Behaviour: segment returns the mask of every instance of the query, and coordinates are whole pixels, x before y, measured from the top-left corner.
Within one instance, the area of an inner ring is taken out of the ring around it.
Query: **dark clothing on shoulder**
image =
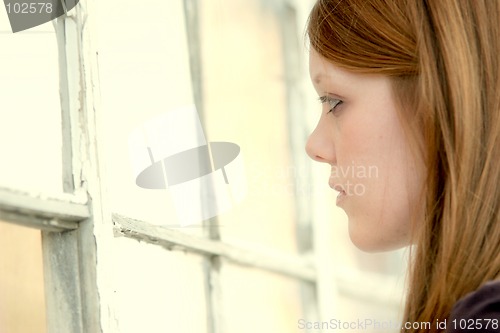
[[[466,332],[487,333],[500,332],[500,281],[493,281],[485,284],[475,291],[468,294],[457,302],[452,309],[451,314],[447,321],[446,328],[446,333],[457,333]]]

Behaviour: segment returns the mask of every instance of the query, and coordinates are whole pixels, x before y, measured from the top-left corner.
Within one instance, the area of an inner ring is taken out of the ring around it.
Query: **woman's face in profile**
[[[365,251],[381,251],[399,248],[410,244],[410,215],[417,211],[416,218],[421,217],[421,210],[416,206],[423,183],[423,161],[414,159],[400,121],[389,78],[385,76],[357,74],[342,69],[329,62],[311,48],[310,55],[310,74],[312,82],[322,102],[322,111],[320,119],[315,129],[308,139],[306,150],[309,156],[317,161],[327,163],[331,166],[330,187],[339,192],[336,204],[345,211],[348,217],[350,238],[357,247]]]

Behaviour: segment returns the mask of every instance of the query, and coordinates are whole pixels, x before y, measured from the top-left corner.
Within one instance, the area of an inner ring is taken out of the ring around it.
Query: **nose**
[[[331,130],[320,123],[322,122],[320,121],[313,132],[312,132],[307,141],[305,149],[310,158],[318,162],[320,162],[332,164],[336,164],[336,155],[335,148],[332,136]]]

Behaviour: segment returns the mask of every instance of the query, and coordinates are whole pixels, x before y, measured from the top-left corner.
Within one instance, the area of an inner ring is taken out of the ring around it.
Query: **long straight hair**
[[[500,0],[319,0],[312,9],[307,28],[311,47],[328,60],[344,69],[359,73],[387,75],[392,79],[394,96],[400,103],[400,117],[414,152],[423,158],[426,168],[426,176],[422,201],[425,208],[424,220],[412,220],[412,242],[415,246],[410,255],[409,279],[404,318],[406,322],[431,322],[432,329],[409,329],[405,332],[437,332],[434,322],[448,318],[455,302],[488,281],[500,278],[500,168],[497,164],[500,159]]]

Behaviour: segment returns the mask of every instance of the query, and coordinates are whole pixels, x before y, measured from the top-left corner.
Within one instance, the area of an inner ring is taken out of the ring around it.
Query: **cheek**
[[[371,179],[367,187],[370,191],[366,201],[371,205],[367,209],[366,215],[370,216],[371,222],[379,227],[380,231],[384,233],[386,241],[393,244],[396,247],[408,245],[409,241],[412,214],[414,214],[419,197],[420,191],[420,181],[419,172],[414,167],[415,163],[412,159],[407,146],[403,137],[397,136],[388,136],[389,140],[385,142],[388,148],[385,152],[385,157],[381,153],[379,162],[379,172],[378,179]]]
[[[351,119],[343,124],[338,154],[339,161],[339,167],[347,168],[356,164],[356,170],[363,171],[352,179],[346,179],[364,188],[364,194],[354,198],[347,212],[352,222],[351,238],[360,236],[360,228],[364,229],[361,239],[367,237],[376,243],[375,238],[397,246],[401,245],[408,240],[411,205],[416,198],[415,194],[418,180],[414,179],[417,173],[411,170],[413,164],[409,156],[409,149],[403,131],[396,117],[381,117]]]
[[[374,135],[373,131],[363,119],[359,120],[354,117],[347,117],[351,115],[345,115],[347,116],[339,121],[343,123],[338,125],[336,145],[337,155],[337,161],[339,165],[345,164],[348,165],[368,159],[370,157],[372,149],[372,139]]]
[[[411,178],[414,176],[411,173],[408,147],[402,132],[396,127],[387,128],[384,134],[380,134],[377,138],[373,140],[372,154],[372,163],[376,166],[378,173],[376,179],[370,179],[371,192],[376,198],[372,199],[378,202],[380,213],[380,218],[391,224],[401,223],[409,219],[410,205],[413,199],[414,183]]]
[[[392,168],[391,157],[395,147],[393,146],[398,144],[399,134],[387,119],[380,117],[366,115],[367,112],[353,112],[353,116],[347,113],[339,127],[338,135],[337,154],[338,164],[345,167],[354,165],[362,167],[368,170],[375,169],[379,175],[381,172]]]

